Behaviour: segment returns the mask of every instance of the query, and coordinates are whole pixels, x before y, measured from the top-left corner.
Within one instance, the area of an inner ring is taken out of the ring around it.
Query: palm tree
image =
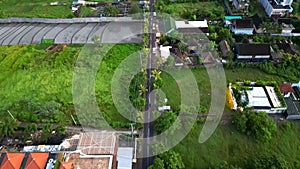
[[[152,73],[153,74],[151,76],[155,79],[153,80],[157,80],[161,78],[160,76],[162,72],[158,70],[154,69],[156,70],[152,70],[151,74]]]
[[[139,92],[140,97],[141,96],[145,93],[147,92],[147,91],[146,87],[142,84],[140,84],[139,89],[140,87]]]

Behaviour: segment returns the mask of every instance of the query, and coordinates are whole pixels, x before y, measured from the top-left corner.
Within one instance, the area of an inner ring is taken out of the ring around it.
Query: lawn
[[[81,46],[72,45],[65,48],[62,52],[51,54],[44,50],[48,45],[30,45],[28,46],[6,46],[0,47],[0,84],[1,92],[0,109],[6,110],[6,108],[11,107],[10,111],[14,114],[21,113],[26,110],[20,110],[14,109],[12,105],[17,105],[23,103],[25,99],[42,105],[48,102],[53,101],[60,105],[60,110],[64,113],[65,117],[64,122],[70,125],[71,119],[70,114],[74,114],[72,91],[72,84],[74,69],[74,65],[81,50]],[[99,106],[109,120],[110,123],[118,122],[119,123],[127,123],[128,121],[124,117],[117,113],[112,101],[110,90],[110,83],[115,69],[122,60],[134,52],[140,49],[140,45],[126,44],[112,46],[109,52],[104,58],[103,61],[99,67],[99,74],[97,74],[95,92]],[[1,111],[2,116],[6,114],[6,111]],[[18,119],[22,121],[24,119]]]
[[[51,6],[50,3],[56,1],[50,0],[33,0],[35,1],[27,0],[21,0],[23,1],[15,0],[0,0],[0,18],[15,17],[38,18],[36,17],[43,18],[71,18],[74,16],[71,11],[71,4],[72,0],[64,0],[58,1],[62,4],[61,5],[55,6]]]

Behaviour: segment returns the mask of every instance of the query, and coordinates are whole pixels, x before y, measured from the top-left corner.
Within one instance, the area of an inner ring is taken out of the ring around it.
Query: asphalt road
[[[96,36],[100,37],[100,41],[103,43],[142,43],[142,35],[141,37],[143,22],[141,21],[103,21],[97,23],[93,22],[71,23],[0,23],[0,46],[14,45],[19,44],[38,44],[42,43],[42,40],[53,40],[55,44],[80,44],[93,43],[92,38]]]
[[[154,6],[153,6],[155,2],[154,0],[150,0],[150,7],[149,30],[149,53],[147,63],[147,87],[148,91],[146,93],[146,103],[144,117],[145,122],[144,125],[143,138],[148,138],[153,137],[154,133],[154,129],[153,114],[154,105],[155,99],[153,95],[151,95],[151,91],[153,90],[153,86],[151,74],[152,67],[153,47],[153,42],[155,42],[155,34],[153,31],[153,21],[154,19],[153,14],[154,10]],[[143,158],[143,163],[142,167],[143,169],[147,169],[150,165],[152,165],[154,161],[154,157],[150,155],[152,155],[152,150],[150,145],[152,145],[151,139],[143,139],[143,155],[147,155],[147,157]]]

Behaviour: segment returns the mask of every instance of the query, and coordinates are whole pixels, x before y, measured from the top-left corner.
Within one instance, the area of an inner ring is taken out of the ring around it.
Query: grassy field
[[[247,168],[247,161],[263,153],[275,154],[283,157],[286,161],[295,165],[299,167],[300,155],[300,150],[299,146],[300,142],[300,132],[298,127],[293,127],[289,129],[280,128],[277,133],[271,141],[266,143],[257,142],[250,137],[239,133],[235,129],[230,126],[219,126],[209,140],[202,144],[198,143],[198,138],[202,128],[202,125],[198,125],[194,130],[192,130],[184,140],[173,149],[180,153],[183,158],[186,168],[193,169],[197,169],[213,167],[226,160],[228,163],[237,165],[243,168]]]
[[[31,45],[27,46],[6,46],[0,47],[0,84],[1,92],[0,109],[4,108],[15,103],[19,103],[23,99],[28,99],[43,104],[50,101],[54,101],[60,104],[61,110],[66,116],[65,120],[67,123],[71,121],[69,114],[73,114],[74,112],[72,93],[72,82],[74,70],[74,65],[81,50],[81,46],[69,46],[59,53],[50,54],[44,50],[46,45]],[[115,69],[121,61],[132,53],[140,49],[140,45],[125,45],[115,45],[104,58],[99,68],[101,75],[97,75],[95,92],[98,97],[97,97],[100,108],[111,121],[112,122],[129,122],[119,114],[118,114],[113,104],[110,91],[110,82]],[[101,104],[105,102],[100,99],[106,99],[105,105]],[[14,114],[20,113],[19,112],[10,111]]]
[[[259,143],[251,138],[236,131],[232,125],[220,125],[209,140],[202,144],[198,142],[199,135],[203,126],[199,123],[196,128],[193,129],[183,141],[174,148],[174,150],[180,153],[187,168],[192,169],[206,168],[213,167],[224,161],[228,161],[229,163],[238,165],[243,168],[247,165],[245,161],[254,157],[258,154],[264,152],[268,152],[274,154],[279,154],[283,156],[285,160],[291,163],[298,163],[300,160],[300,149],[298,145],[300,144],[300,129],[295,126],[288,130],[280,128],[276,135],[270,143]],[[250,68],[245,68],[243,69],[237,69],[233,70],[229,69],[225,69],[225,71],[227,82],[243,80],[250,80],[254,81],[259,80],[266,80],[270,81],[285,82],[284,78],[274,75],[270,75],[256,69]],[[185,79],[185,72],[180,70],[182,79],[176,81],[169,75],[165,73],[161,76],[164,80],[163,90],[168,98],[168,103],[173,109],[178,110],[180,103],[180,93],[176,83],[178,82],[182,83]],[[208,109],[210,105],[210,81],[206,70],[201,68],[202,69],[191,69],[197,82],[200,95],[200,105]],[[226,107],[224,111],[227,115],[231,115],[231,111]]]
[[[245,68],[243,69],[237,69],[233,70],[225,69],[225,71],[227,82],[233,81],[244,80],[250,80],[254,81],[259,80],[263,80],[272,81],[283,82],[286,80],[285,79],[278,76],[272,75],[267,74],[257,69]],[[197,82],[200,96],[200,105],[208,109],[210,105],[210,101],[211,99],[210,97],[211,89],[209,77],[207,73],[206,69],[202,68],[198,69],[192,69],[192,71]],[[162,89],[166,94],[167,98],[169,99],[168,103],[174,110],[178,110],[179,109],[180,101],[180,93],[175,80],[169,75],[165,73],[161,76],[164,80],[164,84],[162,88]],[[179,76],[182,77],[181,81],[184,81],[185,73],[184,71],[178,71],[178,73],[182,75]]]
[[[51,6],[50,4],[51,2],[55,2],[57,1],[49,0],[33,0],[35,1],[28,0],[24,0],[20,1],[16,0],[0,0],[0,18],[15,17],[24,17],[31,18],[35,17],[48,18],[71,18],[74,16],[71,11],[71,4],[72,0],[64,0],[58,1],[63,4],[61,5],[55,6]]]
[[[191,3],[190,1],[186,1],[183,3],[172,3],[168,5],[163,5],[159,3],[158,3],[156,7],[157,11],[161,12],[162,13],[166,13],[170,14],[174,17],[177,18],[192,19],[193,15],[197,15],[195,16],[202,20],[207,17],[211,19],[222,19],[225,14],[225,12],[224,8],[220,3],[216,1],[207,2],[195,2]]]

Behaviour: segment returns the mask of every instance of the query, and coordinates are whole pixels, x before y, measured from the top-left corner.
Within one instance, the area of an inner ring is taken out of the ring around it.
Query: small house
[[[250,19],[238,19],[234,20],[231,26],[231,31],[235,34],[240,34],[253,35],[254,28],[253,25],[252,19],[248,18]]]
[[[236,47],[235,51],[236,53],[236,59],[239,61],[244,61],[257,62],[261,62],[269,60],[271,56],[271,53],[270,44],[237,44]]]

